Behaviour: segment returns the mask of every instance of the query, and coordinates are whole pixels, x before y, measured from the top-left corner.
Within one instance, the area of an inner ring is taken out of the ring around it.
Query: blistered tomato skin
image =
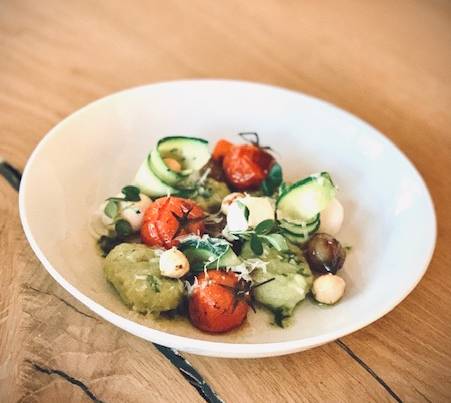
[[[177,237],[190,234],[201,235],[204,233],[205,227],[203,219],[204,217],[204,211],[192,200],[169,196],[157,199],[149,206],[145,212],[140,232],[142,241],[149,246],[156,246],[168,249],[174,246],[177,246],[179,242]]]
[[[214,333],[221,333],[229,331],[240,326],[247,316],[248,306],[247,302],[243,299],[237,299],[232,289],[238,285],[238,278],[235,273],[210,270],[207,275],[203,273],[197,277],[199,285],[195,287],[189,300],[189,316],[191,321],[194,326],[204,331]]]
[[[266,177],[271,167],[274,162],[274,158],[268,153],[258,146],[251,144],[243,144],[241,145],[234,145],[226,155],[223,160],[223,167],[227,180],[231,186],[237,190],[241,191],[257,189]]]

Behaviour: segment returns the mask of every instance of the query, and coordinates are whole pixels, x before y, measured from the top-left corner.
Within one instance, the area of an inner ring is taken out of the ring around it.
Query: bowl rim
[[[152,342],[191,353],[209,356],[235,358],[246,358],[271,356],[287,354],[318,346],[342,337],[365,327],[387,314],[409,295],[422,279],[428,267],[434,252],[437,236],[437,220],[433,200],[423,177],[403,151],[398,148],[394,142],[372,126],[358,117],[329,102],[302,92],[268,84],[241,80],[221,79],[181,79],[140,85],[119,91],[93,101],[65,117],[47,132],[32,152],[27,162],[23,173],[19,191],[19,208],[20,218],[25,235],[32,249],[49,274],[67,291],[91,310],[107,321],[128,332]],[[30,228],[26,206],[27,189],[29,178],[29,174],[35,161],[46,144],[59,135],[61,127],[65,125],[68,120],[82,113],[89,108],[125,94],[153,87],[173,85],[199,85],[236,85],[280,91],[293,95],[302,96],[310,101],[322,104],[359,121],[372,130],[365,134],[384,143],[390,148],[397,152],[398,157],[406,163],[425,191],[427,198],[428,211],[432,216],[431,224],[432,236],[428,249],[421,263],[422,269],[415,281],[394,299],[383,304],[370,314],[350,324],[318,336],[313,336],[297,340],[262,343],[232,343],[211,341],[176,335],[149,327],[117,314],[104,307],[80,291],[62,276],[58,271],[48,260],[36,241]]]

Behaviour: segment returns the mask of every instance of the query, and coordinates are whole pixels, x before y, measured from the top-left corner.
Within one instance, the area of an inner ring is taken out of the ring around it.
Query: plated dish
[[[346,250],[335,237],[343,224],[344,210],[337,197],[337,188],[328,172],[316,173],[289,183],[284,180],[282,167],[275,158],[275,152],[270,146],[263,146],[257,133],[239,133],[242,142],[235,144],[225,139],[218,140],[211,155],[207,139],[184,136],[170,136],[159,139],[138,170],[131,184],[124,186],[120,193],[106,199],[94,217],[93,227],[100,251],[105,257],[104,268],[105,277],[111,283],[126,306],[142,314],[186,316],[196,328],[209,333],[224,333],[240,327],[246,319],[249,309],[265,308],[271,310],[276,326],[286,327],[296,308],[309,294],[316,303],[329,306],[338,303],[345,291],[345,280],[337,274],[345,262]]]
[[[436,229],[434,209],[427,189],[420,175],[404,155],[378,131],[354,116],[327,103],[300,93],[261,84],[223,80],[189,80],[148,85],[117,93],[88,105],[62,121],[45,136],[27,162],[22,179],[19,198],[20,216],[27,239],[45,268],[62,287],[102,318],[125,330],[150,341],[191,353],[225,357],[259,357],[291,353],[323,344],[368,325],[391,310],[407,296],[423,276],[434,249]],[[237,331],[212,334],[198,329],[183,317],[167,318],[163,315],[143,315],[128,308],[105,278],[103,267],[105,261],[90,233],[91,217],[102,201],[121,192],[124,185],[131,184],[140,166],[158,140],[176,133],[208,140],[212,148],[221,138],[239,144],[236,133],[258,131],[262,143],[276,148],[275,158],[282,168],[284,182],[294,182],[315,172],[328,172],[339,189],[338,198],[344,209],[345,217],[337,237],[345,246],[352,245],[342,269],[336,273],[346,281],[345,293],[338,303],[326,309],[306,299],[295,308],[288,327],[273,326],[274,314],[264,307],[250,312]]]

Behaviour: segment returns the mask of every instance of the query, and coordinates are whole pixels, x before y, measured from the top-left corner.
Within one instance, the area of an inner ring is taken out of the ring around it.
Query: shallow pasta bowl
[[[20,190],[20,214],[25,233],[35,253],[53,278],[77,299],[106,320],[137,336],[170,347],[197,354],[226,357],[263,357],[290,353],[321,345],[366,326],[390,311],[408,295],[420,280],[426,270],[434,249],[436,234],[436,219],[430,195],[419,173],[404,155],[378,131],[359,119],[327,103],[299,93],[261,84],[222,80],[189,80],[156,84],[130,89],[96,101],[66,118],[47,134],[32,154],[25,169]],[[329,171],[340,188],[339,197],[345,209],[345,223],[337,238],[352,249],[341,272],[348,285],[344,299],[333,308],[323,309],[306,301],[297,308],[293,324],[284,330],[271,324],[271,316],[266,312],[250,313],[246,322],[239,330],[223,335],[211,335],[200,332],[184,319],[156,319],[129,312],[103,277],[102,262],[89,229],[90,217],[100,203],[130,182],[142,160],[160,137],[173,134],[182,134],[203,137],[213,142],[224,137],[234,140],[237,132],[258,132],[262,143],[276,150],[287,179],[293,180],[318,171]]]

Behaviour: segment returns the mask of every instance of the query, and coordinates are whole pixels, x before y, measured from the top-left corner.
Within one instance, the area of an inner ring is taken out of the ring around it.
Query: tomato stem
[[[241,137],[246,141],[258,147],[260,147],[260,143],[259,136],[256,132],[242,132],[237,134]],[[252,137],[254,138],[249,138]]]

